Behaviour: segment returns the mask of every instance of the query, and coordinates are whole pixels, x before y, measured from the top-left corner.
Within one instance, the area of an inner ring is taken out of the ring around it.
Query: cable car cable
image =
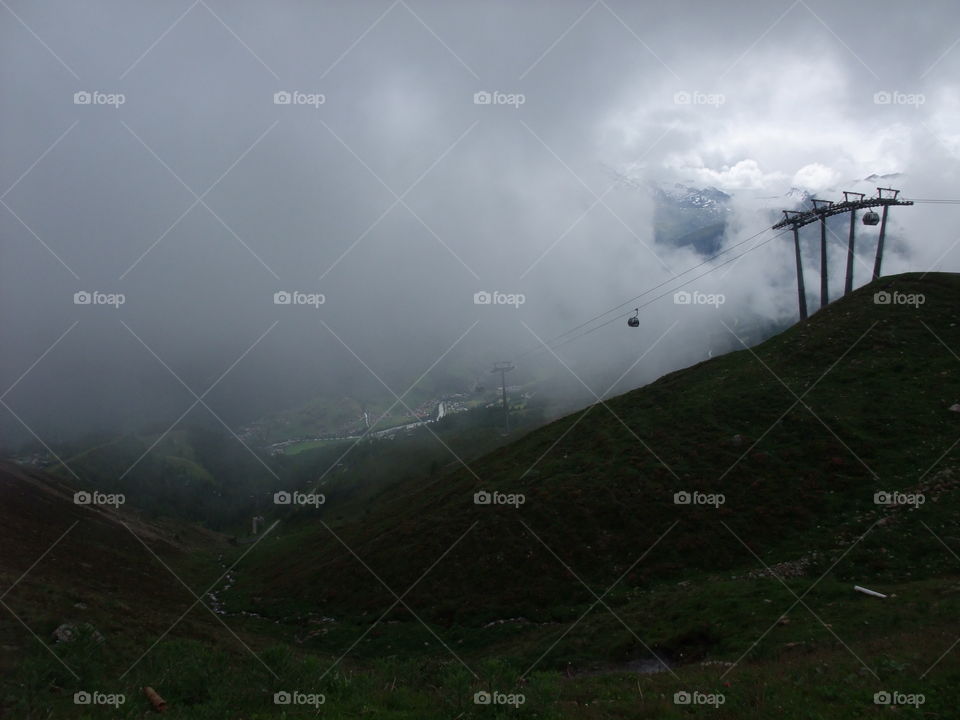
[[[729,252],[761,235],[771,228],[765,228],[759,232],[727,248],[716,253],[702,262],[646,290],[641,294],[587,320],[546,342],[547,347],[554,349],[584,336],[623,318],[621,314],[594,327],[554,345],[556,341],[565,338],[595,321],[652,292],[711,262],[718,257]],[[677,290],[756,249],[789,231],[784,231],[762,242],[750,249],[724,262],[667,292],[657,296],[648,302],[635,309],[635,314],[630,320],[637,319],[637,325],[630,324],[631,328],[639,325],[638,315],[640,310],[667,295]],[[960,200],[942,199],[910,199],[915,203],[940,204],[960,204]],[[545,349],[542,344],[522,352],[515,356],[518,359]]]
[[[715,259],[760,236],[772,228],[766,227],[761,231],[718,252],[701,262],[648,289],[636,296],[583,322],[556,336],[547,342],[548,345],[560,339],[625,306],[703,266],[708,264]],[[514,357],[519,358],[537,350],[541,347],[537,346],[520,353]]]
[[[786,230],[765,240],[751,248],[723,262],[671,289],[653,298],[642,304],[636,309],[637,314],[641,310],[662,298],[667,296],[724,266],[767,244],[790,231]],[[568,338],[553,346],[553,341],[543,344],[533,350],[526,351],[523,355],[528,355],[548,348],[554,350],[576,340],[617,321],[622,319],[624,315],[620,314],[605,322],[590,328],[581,333]]]

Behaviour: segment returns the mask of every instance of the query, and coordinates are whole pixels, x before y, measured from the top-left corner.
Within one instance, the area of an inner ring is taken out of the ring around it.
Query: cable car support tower
[[[502,393],[502,402],[504,411],[505,423],[505,431],[509,433],[509,409],[506,390],[505,377],[505,373],[515,369],[515,365],[510,362],[496,362],[490,374],[500,373],[501,377]]]
[[[863,193],[844,191],[844,199],[841,203],[812,198],[812,209],[804,211],[783,210],[784,219],[773,226],[774,230],[790,228],[793,232],[797,278],[797,285],[800,319],[805,320],[808,316],[799,235],[799,228],[815,222],[820,222],[820,308],[825,307],[829,303],[828,290],[827,231],[826,218],[850,211],[850,221],[844,294],[852,292],[855,245],[855,228],[857,211],[863,209],[869,210],[863,215],[863,224],[870,226],[880,223],[880,229],[872,279],[876,281],[880,276],[889,208],[894,205],[914,205],[913,201],[898,199],[899,190],[888,188],[877,188],[877,196],[867,199]],[[872,208],[882,207],[882,219]]]

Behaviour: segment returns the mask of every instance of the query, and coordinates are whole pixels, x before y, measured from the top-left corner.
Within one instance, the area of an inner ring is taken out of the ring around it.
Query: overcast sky
[[[499,2],[251,2],[239,1],[101,2],[5,0],[0,8],[0,91],[5,100],[0,135],[0,337],[4,435],[53,438],[89,428],[134,428],[143,420],[171,421],[220,380],[203,401],[232,424],[324,394],[390,388],[400,395],[439,359],[430,376],[465,367],[479,374],[704,260],[693,251],[654,243],[650,182],[720,188],[733,196],[726,247],[757,233],[774,222],[792,186],[836,200],[843,189],[874,192],[869,174],[901,174],[889,181],[913,198],[960,198],[960,7],[954,2]],[[601,393],[660,339],[615,389],[621,391],[703,358],[730,338],[727,328],[796,317],[792,245],[780,237],[687,288],[726,295],[722,308],[676,306],[669,296],[643,310],[637,332],[620,320],[581,340],[518,363],[529,378],[535,367]],[[890,247],[883,271],[960,270],[956,206],[919,205],[891,212]],[[877,230],[863,229],[856,284],[867,280]],[[523,306],[474,304],[477,291],[524,294]],[[123,293],[122,306],[74,304],[75,292]],[[275,292],[322,293],[323,305],[276,305]],[[843,266],[843,242],[831,239],[835,269]],[[818,287],[816,258],[811,254],[806,284]]]

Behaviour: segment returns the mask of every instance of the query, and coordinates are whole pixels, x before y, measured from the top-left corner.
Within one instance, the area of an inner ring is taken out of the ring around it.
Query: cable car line
[[[577,325],[547,341],[547,346],[603,317],[631,303],[701,267],[708,264],[717,258],[758,237],[771,229],[766,226],[763,230],[718,252],[701,262],[658,284],[651,287],[639,294]],[[519,353],[516,358],[523,357],[542,348],[543,347],[539,345]]]
[[[623,313],[579,333],[577,331],[635,301],[710,263],[717,258],[762,235],[772,228],[766,227],[763,230],[718,252],[701,262],[625,301],[575,326],[546,342],[515,355],[517,359],[530,355],[548,348],[555,349],[589,334],[623,318]],[[639,311],[660,299],[682,288],[733,261],[785,234],[790,230],[786,230],[763,241],[751,248],[727,260],[640,305],[628,318],[627,325],[632,328],[639,327]],[[960,205],[960,200],[944,199],[910,199],[915,203]],[[877,225],[880,219],[877,213],[871,211],[864,214],[862,223],[869,226]]]
[[[739,259],[745,255],[789,232],[783,231],[765,240],[737,255],[728,259],[704,272],[657,296],[640,305],[634,312],[638,316],[640,311],[662,298],[667,296],[724,266]],[[581,338],[622,319],[624,315],[619,313],[618,315],[600,324],[587,329],[556,344],[553,344],[557,338],[521,354],[518,358],[549,348],[553,350]],[[662,283],[657,286],[648,290],[644,294],[651,292],[667,283]],[[627,322],[632,328],[640,325],[637,317],[637,325]],[[625,303],[597,317],[608,314]],[[564,334],[568,335],[571,331]]]

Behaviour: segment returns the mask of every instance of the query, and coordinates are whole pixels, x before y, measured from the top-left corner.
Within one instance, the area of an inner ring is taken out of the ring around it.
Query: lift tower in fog
[[[516,368],[511,362],[496,362],[491,372],[492,374],[501,373],[502,398],[505,420],[505,429],[509,432],[509,409],[507,399],[505,380],[505,374],[510,371]]]
[[[844,192],[844,202],[836,202],[812,199],[812,209],[804,211],[794,211],[784,210],[784,219],[773,226],[774,230],[785,228],[792,228],[797,272],[797,284],[800,319],[804,321],[808,317],[799,236],[799,228],[815,222],[820,222],[820,234],[821,308],[828,304],[828,277],[826,236],[827,232],[826,218],[846,212],[851,212],[844,294],[852,292],[856,210],[867,209],[862,219],[863,225],[872,226],[881,224],[872,279],[877,280],[880,276],[889,207],[895,205],[914,205],[912,201],[898,199],[899,190],[877,187],[877,197],[867,198],[862,193]],[[872,208],[883,207],[882,219]]]

